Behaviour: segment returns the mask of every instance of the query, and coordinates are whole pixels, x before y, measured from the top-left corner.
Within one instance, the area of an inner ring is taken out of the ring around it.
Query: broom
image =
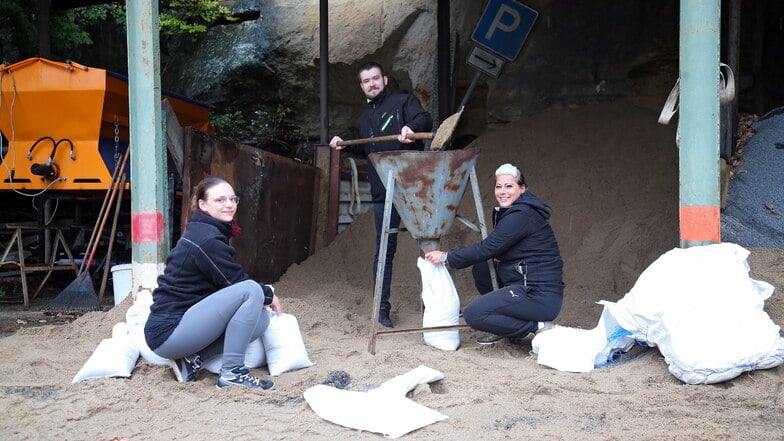
[[[49,312],[84,312],[101,310],[99,305],[89,270],[100,240],[100,236],[109,214],[108,208],[112,205],[118,189],[117,177],[125,167],[130,150],[130,146],[126,151],[120,165],[112,176],[112,183],[107,191],[108,203],[106,197],[99,213],[98,222],[94,230],[88,247],[90,251],[88,259],[76,279],[63,289],[43,310]]]
[[[119,192],[115,208],[115,212],[108,245],[103,273],[100,288],[98,292],[98,304],[102,302],[107,282],[113,248],[117,226],[123,200],[122,200],[126,179],[125,173],[123,173],[120,183]]]

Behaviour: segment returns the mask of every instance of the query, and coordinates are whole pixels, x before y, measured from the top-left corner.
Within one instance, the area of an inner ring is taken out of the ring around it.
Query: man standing
[[[400,150],[423,150],[423,142],[406,138],[409,133],[431,131],[433,123],[430,114],[423,109],[418,99],[410,94],[393,92],[387,89],[388,78],[384,73],[382,66],[372,61],[360,67],[359,72],[360,86],[367,99],[367,106],[359,117],[359,130],[361,138],[373,138],[387,135],[398,134],[397,140],[382,142],[369,142],[360,146],[366,157],[370,153]],[[383,224],[384,204],[386,191],[384,183],[373,165],[368,162],[368,175],[371,186],[376,234],[376,250],[373,262],[373,277],[375,282]],[[388,240],[379,314],[379,323],[386,327],[393,327],[390,315],[390,291],[393,261],[397,244],[397,232],[389,235]],[[393,206],[389,228],[395,229],[399,227],[401,217]],[[344,148],[336,144],[343,139],[336,135],[330,142],[330,146],[338,150]]]

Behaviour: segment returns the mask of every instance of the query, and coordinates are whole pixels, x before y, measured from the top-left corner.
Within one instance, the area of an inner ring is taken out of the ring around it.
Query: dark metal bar
[[[763,115],[766,111],[766,91],[765,76],[763,70],[763,58],[765,43],[765,23],[767,2],[764,0],[754,2],[752,7],[754,13],[752,30],[752,66],[751,71],[753,82],[752,90],[753,108],[753,112],[759,115]]]
[[[328,79],[329,81],[328,63],[328,0],[320,0],[319,30],[320,48],[320,142],[323,146],[328,143],[328,129],[329,125],[328,104]]]
[[[468,330],[473,329],[467,325],[447,325],[445,326],[439,326],[419,328],[396,329],[390,330],[382,330],[380,329],[375,332],[376,336],[386,334],[404,334],[424,332],[449,331],[447,330]]]
[[[729,5],[729,9],[727,31],[727,64],[732,70],[737,79],[741,78],[740,68],[741,14],[741,0],[730,0]],[[728,161],[735,152],[735,147],[738,137],[738,125],[739,121],[738,102],[738,93],[736,93],[734,98],[729,105],[729,127],[727,128],[730,146],[729,151],[725,153],[729,156]]]
[[[482,73],[477,70],[468,89],[465,94],[461,103],[457,111],[464,109],[468,102],[480,79],[481,79]]]
[[[452,63],[450,38],[451,34],[450,27],[450,4],[449,0],[438,0],[437,5],[437,57],[438,63],[436,67],[437,71],[437,79],[438,115],[439,123],[452,113],[451,80],[451,67]]]
[[[320,141],[322,145],[328,144],[328,130],[329,126],[328,107],[329,55],[328,48],[329,44],[328,33],[328,0],[320,0],[319,30],[320,42],[320,100],[321,126]],[[338,227],[339,185],[339,169],[340,161],[339,152],[332,150],[328,175],[329,185],[327,212],[327,220],[324,245],[327,245],[333,241],[337,235]]]

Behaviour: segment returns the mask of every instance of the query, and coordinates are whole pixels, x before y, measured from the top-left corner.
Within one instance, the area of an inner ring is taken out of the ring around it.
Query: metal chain
[[[118,163],[120,158],[119,151],[119,119],[117,115],[115,115],[114,124],[114,155],[115,167]]]

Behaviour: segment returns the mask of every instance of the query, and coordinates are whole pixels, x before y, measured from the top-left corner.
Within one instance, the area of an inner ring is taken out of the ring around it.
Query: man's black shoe
[[[380,309],[379,311],[378,322],[385,327],[390,328],[394,327],[390,317],[390,313],[389,309]]]

